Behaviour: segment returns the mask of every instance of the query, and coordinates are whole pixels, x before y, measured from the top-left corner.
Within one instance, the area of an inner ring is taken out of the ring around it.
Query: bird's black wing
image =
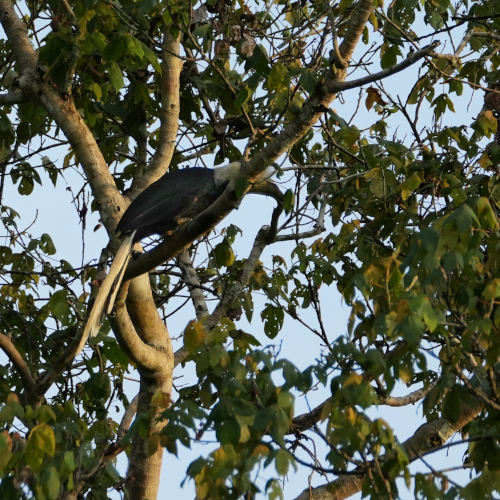
[[[195,168],[190,168],[168,173],[147,188],[133,201],[124,214],[117,227],[118,231],[125,235],[136,229],[135,241],[153,234],[163,234],[174,229],[181,223],[188,220],[208,207],[220,194],[225,186],[216,184],[214,180],[214,173],[213,169]]]

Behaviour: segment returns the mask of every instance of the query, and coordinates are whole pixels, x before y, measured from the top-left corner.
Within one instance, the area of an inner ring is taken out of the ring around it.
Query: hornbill
[[[122,240],[108,273],[101,286],[96,297],[80,340],[85,343],[88,337],[97,335],[105,310],[109,314],[113,307],[114,301],[130,258],[133,244],[145,237],[155,234],[162,235],[173,230],[181,224],[188,221],[211,205],[222,193],[230,181],[239,177],[240,162],[234,162],[225,166],[212,169],[193,167],[167,173],[147,188],[134,199],[123,215],[116,228],[116,233]]]

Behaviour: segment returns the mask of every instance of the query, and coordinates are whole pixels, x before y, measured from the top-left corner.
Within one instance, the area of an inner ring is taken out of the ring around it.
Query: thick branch
[[[315,425],[320,421],[323,408],[329,400],[328,398],[326,401],[320,404],[308,412],[294,417],[288,433],[293,434],[297,432],[303,432],[309,429]],[[429,384],[429,386],[414,391],[407,395],[398,397],[379,395],[379,404],[397,407],[406,406],[417,402],[424,398],[435,385],[436,384]]]
[[[117,433],[117,439],[120,440],[123,438],[129,429],[131,424],[134,417],[137,412],[138,405],[139,395],[136,395],[130,403],[126,409],[119,426]]]
[[[0,334],[0,347],[6,354],[15,367],[21,377],[30,396],[36,397],[37,391],[36,383],[28,366],[11,340],[7,335]]]
[[[422,399],[437,385],[433,383],[424,388],[419,389],[411,393],[404,396],[395,397],[391,396],[379,395],[379,404],[395,407],[400,407],[405,406],[416,403]]]
[[[28,38],[26,31],[26,26],[20,18],[16,14],[14,10],[14,3],[10,0],[0,0],[0,21],[9,41],[16,63],[16,69],[21,78],[33,78],[36,68],[38,57],[33,47]]]
[[[0,95],[0,105],[13,105],[25,102],[29,100],[29,97],[25,93],[17,91],[10,91]]]
[[[158,147],[154,154],[147,172],[134,181],[133,192],[137,194],[163,175],[169,167],[175,148],[179,122],[180,104],[179,100],[180,92],[180,76],[183,64],[183,60],[179,57],[180,45],[180,31],[174,36],[167,30],[163,44],[164,50],[162,54],[163,58],[161,77],[161,100],[160,127],[158,133]]]
[[[143,368],[153,371],[163,371],[169,368],[165,359],[165,346],[157,345],[150,345],[143,339],[139,336],[129,315],[125,302],[127,295],[129,283],[125,283],[118,294],[115,304],[115,317],[113,321],[115,325],[117,333],[117,337],[122,347],[134,361]],[[155,320],[144,313],[145,318],[141,318],[143,322],[149,323]],[[143,325],[144,334],[149,335],[150,333],[147,328],[148,325]],[[145,303],[151,297],[144,297]],[[158,316],[157,310],[155,309],[156,316]]]
[[[292,422],[289,429],[288,434],[294,434],[298,432],[303,432],[309,429],[315,425],[320,421],[323,408],[326,402],[324,402],[314,408],[309,412],[299,415],[293,418]]]

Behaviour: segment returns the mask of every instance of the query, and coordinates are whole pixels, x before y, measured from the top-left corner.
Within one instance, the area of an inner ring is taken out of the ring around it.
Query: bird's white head
[[[241,162],[233,162],[229,164],[224,166],[214,168],[214,179],[216,184],[220,184],[228,182],[235,179],[239,176],[240,172]]]
[[[240,162],[233,162],[229,164],[224,166],[214,168],[214,179],[217,184],[225,183],[238,178],[240,174],[241,164]],[[260,173],[258,177],[254,181],[254,183],[262,182],[270,178],[275,173],[275,169],[272,167],[267,167],[264,171]]]

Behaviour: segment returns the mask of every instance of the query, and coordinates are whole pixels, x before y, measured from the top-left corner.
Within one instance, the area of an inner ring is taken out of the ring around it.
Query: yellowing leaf
[[[485,110],[477,117],[477,122],[482,130],[488,135],[496,132],[498,126],[497,121],[494,115],[492,110]]]
[[[187,350],[191,351],[195,349],[204,343],[206,336],[206,331],[203,326],[201,322],[197,321],[191,321],[186,328],[184,334],[184,345]]]
[[[356,384],[357,385],[361,384],[363,380],[362,376],[356,373],[352,373],[345,379],[344,383],[344,387],[346,387],[352,384]]]
[[[485,168],[493,164],[489,156],[485,151],[480,157],[478,160],[478,164],[483,168]]]
[[[487,284],[483,290],[482,295],[486,300],[491,300],[496,298],[500,296],[500,279],[494,279]]]
[[[348,421],[351,425],[354,425],[356,420],[356,414],[355,410],[351,407],[347,407],[344,413]]]
[[[287,68],[281,63],[277,63],[272,67],[268,79],[267,84],[269,91],[282,91],[288,89],[290,79]]]
[[[219,448],[213,452],[213,456],[215,461],[222,461],[226,460],[227,456],[225,451],[223,447],[221,447]]]
[[[240,437],[239,441],[240,443],[244,443],[248,442],[251,436],[251,434],[248,425],[245,424],[240,427]]]
[[[400,367],[399,370],[399,376],[402,381],[407,384],[408,383],[410,382],[413,375],[413,373],[406,368],[408,367]]]
[[[263,455],[267,455],[269,453],[269,449],[267,445],[263,444],[259,444],[253,449],[252,454],[252,455],[257,456]]]
[[[9,393],[9,394],[7,397],[7,403],[19,403],[19,399],[17,395],[18,394],[13,393]]]
[[[369,87],[367,90],[367,96],[365,100],[365,105],[368,111],[369,110],[370,110],[375,103],[379,104],[379,105],[383,106],[387,104],[382,97],[381,93],[377,88],[373,87]]]
[[[52,428],[48,424],[42,423],[37,425],[32,429],[27,442],[25,450],[25,458],[27,463],[36,470],[38,470],[42,464],[45,455],[54,456],[55,450],[55,436]]]

